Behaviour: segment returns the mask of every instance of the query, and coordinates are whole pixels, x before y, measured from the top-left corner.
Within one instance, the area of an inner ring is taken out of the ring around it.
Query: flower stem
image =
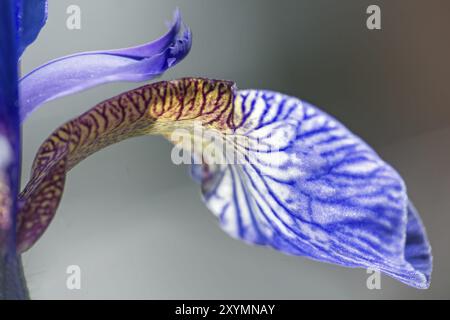
[[[19,255],[11,255],[7,254],[2,256],[0,260],[0,300],[20,300],[29,299],[29,295],[25,280],[21,258]]]

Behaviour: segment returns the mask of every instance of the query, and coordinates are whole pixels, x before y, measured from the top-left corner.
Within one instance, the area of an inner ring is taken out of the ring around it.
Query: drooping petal
[[[235,102],[236,113],[243,119],[234,134],[247,137],[251,143],[244,147],[237,146],[245,156],[242,164],[216,167],[214,184],[209,183],[211,172],[203,182],[204,199],[207,205],[218,217],[224,230],[232,236],[250,243],[266,245],[289,254],[304,256],[349,267],[375,268],[409,285],[419,288],[428,288],[431,271],[431,250],[422,225],[415,210],[409,202],[404,183],[396,171],[382,160],[374,151],[335,119],[307,103],[275,92],[250,90],[238,92]]]
[[[18,53],[20,57],[26,48],[28,46],[36,39],[40,31],[45,24],[47,19],[47,0],[16,0],[17,8],[17,20],[19,41],[18,48]]]
[[[408,199],[403,181],[394,169],[381,160],[373,150],[336,120],[306,102],[274,92],[249,90],[236,92],[232,82],[190,78],[153,84],[123,94],[102,103],[81,116],[60,127],[42,145],[35,159],[31,181],[21,195],[21,204],[19,232],[19,249],[23,251],[30,247],[45,229],[53,217],[62,194],[66,172],[87,156],[108,145],[129,137],[146,134],[163,134],[176,144],[180,135],[173,130],[185,130],[193,139],[183,146],[193,146],[192,158],[207,161],[193,167],[193,176],[201,182],[205,203],[218,218],[224,230],[232,236],[250,243],[269,246],[283,252],[350,267],[373,267],[413,287],[425,288],[429,285],[431,269],[430,247],[420,220]],[[213,157],[199,146],[209,145],[202,140],[198,141],[195,126],[199,121],[202,128],[221,133],[213,147],[224,152],[225,162],[207,162]],[[232,148],[222,150],[221,141]]]
[[[189,52],[191,45],[191,34],[189,29],[182,30],[182,23],[180,13],[176,11],[173,24],[165,35],[156,41],[135,47],[117,50],[86,52],[56,59],[36,69],[21,79],[19,84],[20,94],[21,121],[25,120],[35,109],[44,103],[54,99],[88,89],[101,84],[120,81],[138,82],[152,79],[160,75],[183,59]]]

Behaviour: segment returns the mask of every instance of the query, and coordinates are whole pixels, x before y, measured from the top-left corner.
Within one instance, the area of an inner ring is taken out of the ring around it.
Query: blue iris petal
[[[219,219],[224,230],[232,236],[250,243],[270,246],[285,253],[304,256],[317,260],[349,267],[375,268],[413,287],[425,288],[429,286],[431,270],[431,249],[418,215],[408,199],[404,182],[396,171],[382,160],[371,148],[336,120],[308,103],[275,92],[250,90],[238,92],[235,105],[241,105],[245,122],[236,129],[236,135],[247,137],[251,143],[237,147],[246,159],[238,164],[211,167],[216,178],[211,179],[211,173],[202,180],[203,197],[207,205]]]
[[[106,51],[86,52],[65,57],[52,61],[36,69],[21,79],[19,84],[20,94],[21,122],[39,106],[48,101],[94,87],[101,84],[118,81],[129,81],[138,82],[152,79],[160,75],[180,61],[187,55],[191,47],[191,34],[188,29],[182,30],[181,16],[177,10],[175,14],[175,20],[171,28],[164,36],[157,40],[137,47]]]
[[[12,151],[19,147],[19,128],[17,100],[17,36],[15,28],[14,11],[16,9],[12,1],[5,1],[0,11],[0,135],[2,147],[0,151],[0,162],[2,165],[1,171],[5,170],[9,172],[1,172],[8,175],[8,182],[10,182],[12,190],[16,191],[18,184],[17,177],[12,171],[17,171],[18,160],[14,158],[17,154],[16,150],[12,156]]]
[[[37,37],[41,29],[45,25],[47,18],[47,0],[20,0],[16,1],[17,7],[17,19],[19,38],[18,53],[20,57],[26,48],[26,47],[30,45]]]

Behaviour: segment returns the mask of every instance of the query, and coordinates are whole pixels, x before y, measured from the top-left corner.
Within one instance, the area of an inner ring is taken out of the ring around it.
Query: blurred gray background
[[[23,258],[32,298],[78,299],[82,298],[191,299],[241,298],[292,299],[309,298],[406,299],[450,298],[450,155],[449,58],[450,2],[434,0],[369,1],[359,0],[220,0],[49,0],[49,21],[36,42],[24,55],[22,69],[25,73],[53,58],[81,51],[127,47],[143,43],[162,36],[176,6],[180,8],[185,21],[193,31],[193,50],[183,62],[165,74],[163,80],[191,76],[231,79],[241,88],[269,88],[302,98],[315,104],[336,117],[376,148],[383,158],[394,165],[407,182],[410,196],[421,213],[432,243],[435,262],[431,289],[423,291],[410,288],[386,276],[382,277],[381,290],[367,290],[366,285],[367,273],[362,269],[349,269],[285,255],[266,248],[250,246],[232,239],[222,232],[213,216],[202,203],[198,186],[189,178],[186,167],[173,165],[170,159],[171,144],[160,137],[139,137],[110,147],[92,156],[70,172],[64,196],[56,218],[40,241]],[[40,144],[56,127],[101,101],[138,85],[122,83],[107,85],[49,103],[33,115],[24,126],[24,148],[23,185],[28,180],[31,163]],[[371,31],[366,28],[366,8],[371,4],[379,4],[382,10],[382,31]],[[82,269],[82,289],[71,291],[66,288],[66,267],[75,264]],[[82,30],[68,30],[66,8],[72,4],[80,5],[82,15]]]

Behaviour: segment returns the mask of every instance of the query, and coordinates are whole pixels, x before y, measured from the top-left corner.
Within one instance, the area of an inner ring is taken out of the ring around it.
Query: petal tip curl
[[[19,83],[20,95],[20,113],[22,121],[37,108],[44,103],[60,97],[82,91],[101,84],[120,81],[140,82],[149,80],[157,77],[182,60],[189,53],[192,38],[189,29],[181,32],[182,23],[180,14],[176,11],[173,25],[165,35],[154,41],[135,47],[105,51],[86,52],[56,59],[34,70],[22,78]]]

